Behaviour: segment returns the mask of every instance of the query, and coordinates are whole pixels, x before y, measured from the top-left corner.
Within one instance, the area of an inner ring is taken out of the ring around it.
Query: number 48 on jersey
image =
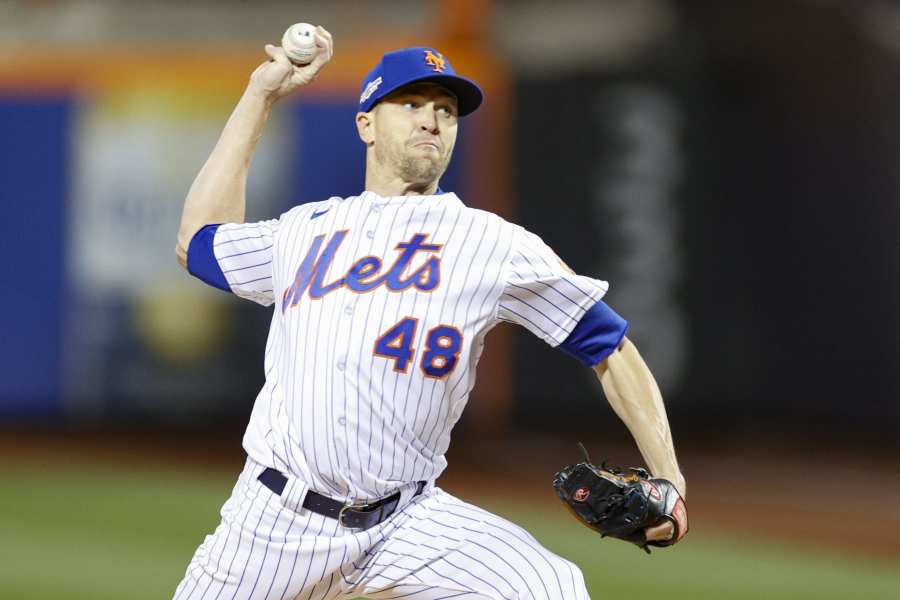
[[[431,329],[426,333],[425,347],[419,366],[426,377],[437,379],[444,379],[451,373],[457,364],[463,341],[463,334],[455,327],[442,324]],[[374,355],[393,360],[393,371],[407,373],[415,353],[415,340],[418,327],[418,319],[406,317],[385,331],[375,342]]]

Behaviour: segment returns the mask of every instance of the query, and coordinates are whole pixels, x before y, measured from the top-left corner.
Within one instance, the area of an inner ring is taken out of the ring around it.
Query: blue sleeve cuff
[[[193,237],[189,245],[187,257],[187,265],[189,273],[208,284],[229,293],[232,291],[218,263],[213,250],[214,238],[219,225],[207,225],[200,229]]]
[[[627,331],[628,323],[605,303],[598,300],[585,314],[564,342],[559,345],[560,349],[576,358],[588,367],[593,367],[605,360],[621,343]]]

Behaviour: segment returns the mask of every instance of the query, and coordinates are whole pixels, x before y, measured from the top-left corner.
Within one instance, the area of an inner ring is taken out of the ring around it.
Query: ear
[[[356,124],[359,137],[367,146],[371,145],[374,141],[375,136],[374,117],[372,113],[359,112],[356,116]]]

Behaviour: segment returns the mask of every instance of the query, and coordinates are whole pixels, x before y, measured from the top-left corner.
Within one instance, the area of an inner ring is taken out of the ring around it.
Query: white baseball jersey
[[[475,382],[475,370],[487,332],[502,320],[522,325],[554,347],[564,343],[584,316],[607,292],[608,283],[573,273],[539,237],[489,212],[468,208],[452,193],[430,196],[382,197],[368,191],[358,196],[300,205],[274,220],[206,228],[206,243],[195,238],[189,254],[190,271],[208,281],[222,275],[234,294],[274,308],[265,357],[265,384],[258,395],[243,445],[252,459],[292,475],[314,490],[337,499],[366,502],[388,495],[410,481],[433,481],[444,470],[451,430],[462,413]],[[613,347],[625,333],[624,321],[613,325]],[[205,275],[220,268],[221,275]]]
[[[518,526],[451,496],[432,484],[445,467],[450,432],[465,407],[486,333],[501,320],[517,323],[593,366],[619,345],[628,325],[600,300],[608,288],[605,282],[574,274],[537,236],[490,213],[465,207],[455,195],[381,197],[368,191],[360,196],[301,205],[271,222],[206,226],[191,241],[188,256],[189,271],[211,284],[274,309],[265,357],[265,383],[259,394],[243,441],[249,459],[230,499],[223,505],[221,524],[201,543],[176,591],[176,600],[302,598],[403,598],[421,600],[484,598],[588,600],[582,573],[574,564],[550,552]],[[340,521],[303,508],[309,490],[349,503],[366,503],[400,491],[397,511],[368,530],[345,528]],[[258,480],[267,467],[286,475],[286,488],[277,495]]]

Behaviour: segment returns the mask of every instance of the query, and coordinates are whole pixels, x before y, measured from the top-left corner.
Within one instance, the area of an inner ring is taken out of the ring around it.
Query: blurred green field
[[[219,507],[229,493],[234,480],[220,472],[205,474],[178,468],[174,470],[68,466],[4,468],[0,474],[0,598],[20,600],[55,599],[169,599],[197,544],[217,524]],[[505,506],[494,499],[466,497],[525,526],[550,549],[576,562],[583,570],[594,599],[625,595],[629,598],[706,599],[795,599],[900,598],[900,571],[895,564],[739,539],[707,532],[695,521],[689,540],[675,551],[656,551],[651,557],[625,544],[600,539],[570,520],[564,511]]]

